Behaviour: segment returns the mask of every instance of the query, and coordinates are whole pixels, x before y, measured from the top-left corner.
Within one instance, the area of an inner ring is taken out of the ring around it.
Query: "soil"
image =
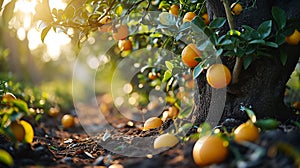
[[[142,123],[136,122],[129,122],[124,119],[116,117],[114,113],[110,111],[107,115],[107,119],[114,126],[115,130],[103,130],[95,135],[91,135],[86,132],[83,125],[95,124],[92,118],[90,123],[81,123],[77,122],[76,126],[68,129],[63,128],[60,123],[61,116],[56,118],[44,115],[38,123],[34,122],[30,118],[26,120],[33,124],[35,133],[33,144],[13,144],[4,136],[0,137],[0,147],[8,151],[13,157],[15,162],[14,167],[35,168],[39,167],[56,168],[77,168],[88,167],[103,168],[107,167],[114,168],[110,165],[122,164],[124,168],[150,168],[154,167],[175,168],[190,168],[197,167],[194,163],[192,156],[192,151],[195,140],[182,141],[174,147],[168,150],[156,151],[152,148],[154,138],[159,135],[160,130],[143,131],[141,128]],[[262,131],[258,142],[254,144],[232,144],[229,156],[223,163],[211,165],[210,167],[221,168],[233,167],[246,168],[256,167],[289,168],[299,168],[300,164],[300,129],[294,125],[286,123],[273,130]],[[151,137],[148,143],[138,144],[139,142],[135,141],[133,137]],[[110,144],[117,144],[118,149],[114,148],[115,152],[110,150],[102,148]],[[150,154],[139,157],[135,156],[139,153],[154,152],[159,154]],[[6,166],[0,163],[0,167],[6,167]],[[117,153],[125,153],[125,156]],[[170,125],[170,120],[166,126]],[[84,107],[85,110],[90,107]],[[230,127],[228,124],[224,126]]]

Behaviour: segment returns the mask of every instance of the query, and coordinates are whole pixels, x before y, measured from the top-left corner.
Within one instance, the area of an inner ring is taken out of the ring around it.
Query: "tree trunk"
[[[204,74],[199,75],[196,80],[195,96],[194,97],[195,104],[192,116],[196,126],[206,121],[210,122],[214,126],[223,122],[228,118],[232,118],[239,121],[246,121],[248,118],[246,113],[240,110],[242,105],[252,108],[258,118],[275,118],[284,121],[293,118],[295,114],[288,108],[284,105],[283,101],[286,84],[298,61],[300,53],[300,45],[294,46],[285,44],[280,47],[287,47],[288,62],[283,66],[280,60],[280,53],[278,49],[269,52],[273,57],[262,57],[253,62],[246,70],[242,70],[239,76],[239,80],[237,84],[231,84],[225,89],[216,89],[212,88],[208,85]],[[239,2],[243,5],[244,11],[239,15],[234,17],[236,28],[240,29],[242,25],[247,25],[256,29],[263,21],[272,19],[271,10],[273,6],[277,6],[281,8],[286,12],[288,19],[295,18],[300,18],[300,0],[260,0],[256,1],[248,0],[243,0]],[[223,5],[220,0],[207,0],[207,7],[210,18],[217,17],[224,17],[225,13]],[[228,66],[232,71],[234,66],[235,58],[222,57],[222,63]],[[227,32],[229,26],[227,25],[222,28],[220,32]],[[231,0],[230,3],[236,2]]]

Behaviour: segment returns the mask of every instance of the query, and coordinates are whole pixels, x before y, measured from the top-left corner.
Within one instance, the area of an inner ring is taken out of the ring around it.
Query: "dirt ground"
[[[34,140],[32,144],[19,144],[15,145],[9,142],[6,138],[2,136],[0,142],[0,147],[8,151],[14,157],[15,163],[14,167],[37,168],[43,167],[56,168],[77,168],[88,167],[103,168],[108,167],[112,168],[118,165],[128,168],[152,168],[156,167],[171,168],[190,168],[197,167],[194,162],[192,156],[192,152],[194,141],[181,142],[171,149],[165,150],[156,154],[141,155],[141,157],[135,157],[138,152],[145,153],[149,151],[149,153],[153,152],[153,140],[160,132],[156,130],[148,131],[142,131],[140,128],[143,123],[133,122],[129,122],[126,120],[115,117],[112,113],[108,118],[109,122],[113,123],[114,130],[98,131],[98,134],[92,135],[88,134],[85,129],[87,125],[95,125],[96,121],[91,118],[90,123],[86,122],[82,123],[77,122],[76,126],[68,129],[63,128],[60,123],[60,117],[54,118],[44,114],[39,123],[33,123],[35,134]],[[258,142],[253,146],[244,146],[237,144],[232,144],[233,148],[237,150],[240,155],[235,154],[231,151],[227,159],[223,163],[212,165],[209,167],[222,168],[232,167],[247,168],[268,167],[277,168],[299,168],[300,164],[300,129],[289,123],[281,124],[276,130],[262,131]],[[151,137],[148,143],[138,144],[139,142],[134,140],[134,137]],[[109,143],[113,144],[117,144],[117,148],[113,148],[116,152],[102,148],[109,146]],[[124,153],[128,156],[121,155],[116,153]],[[6,166],[0,163],[1,168]],[[135,155],[131,158],[127,155]],[[89,109],[87,107],[82,109]],[[132,151],[137,153],[131,153]]]

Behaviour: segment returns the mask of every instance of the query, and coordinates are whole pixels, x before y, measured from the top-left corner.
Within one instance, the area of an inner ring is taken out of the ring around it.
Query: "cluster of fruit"
[[[230,82],[231,80],[231,74],[229,69],[225,65],[221,64],[214,64],[208,68],[206,75],[206,78],[209,85],[214,88],[218,89],[226,87]],[[196,44],[192,43],[186,46],[183,50],[181,54],[181,58],[183,63],[187,66],[191,68],[195,67],[199,64],[201,59],[203,55],[203,52],[198,49]],[[188,12],[184,14],[182,22],[189,22],[193,20],[197,15],[193,12]],[[235,16],[240,14],[242,10],[242,6],[240,4],[236,3],[230,8],[232,8],[232,12]],[[178,15],[180,8],[178,5],[174,4],[169,8],[169,13],[173,14],[174,16],[178,16]],[[207,13],[203,13],[201,17],[206,25],[210,25],[210,21]]]
[[[231,77],[231,73],[229,69],[226,65],[220,64],[214,64],[209,67],[208,68],[206,74],[206,78],[209,85],[214,88],[219,89],[226,87],[231,81],[232,75]],[[181,54],[181,58],[183,63],[187,66],[191,68],[195,68],[200,62],[203,57],[203,52],[198,49],[196,44],[192,43],[186,46],[183,50]],[[298,44],[300,40],[300,34],[299,32],[296,28],[293,33],[285,38],[285,41],[289,44],[294,45],[298,45]],[[231,11],[232,15],[236,15],[234,16],[240,15],[243,10],[242,4],[238,3],[233,3],[231,6]],[[189,22],[193,20],[196,16],[197,15],[193,12],[188,12],[184,15],[183,20],[183,22]],[[179,6],[174,4],[170,8],[169,13],[173,14],[174,16],[178,16],[178,15],[180,8]],[[201,16],[207,26],[210,22],[208,15],[206,13]]]
[[[231,73],[227,66],[226,66],[223,64],[213,64],[207,69],[206,76],[207,81],[210,86],[217,89],[223,88],[227,86],[230,83],[231,79]],[[183,63],[188,66],[188,67],[193,68],[199,64],[199,61],[197,60],[201,59],[202,55],[202,51],[199,50],[196,45],[196,44],[191,43],[193,44],[188,44],[183,50],[181,54],[181,58]]]
[[[254,143],[258,140],[259,136],[259,128],[250,120],[238,126],[232,133],[228,134],[221,134],[220,132],[216,134],[206,135],[202,136],[198,139],[194,145],[192,153],[193,154],[193,158],[196,164],[200,166],[207,166],[213,164],[222,162],[228,157],[230,150],[229,146],[232,140],[236,143],[250,142]],[[158,136],[154,141],[153,145],[154,149],[163,148],[170,148],[174,146],[179,143],[179,138],[175,135],[170,133],[166,133]],[[148,130],[158,128],[162,126],[163,120],[157,117],[152,117],[147,120],[144,124],[144,130]],[[167,113],[172,116],[177,113],[177,109],[175,113],[171,106]]]
[[[174,106],[170,106],[167,110],[164,111],[161,118],[157,117],[152,117],[146,120],[143,127],[143,131],[147,131],[149,130],[158,128],[162,126],[163,122],[167,120],[168,119],[176,119],[179,113],[179,109],[178,108]],[[156,149],[164,147],[172,147],[178,143],[179,141],[177,137],[175,135],[167,133],[168,134],[163,134],[157,137],[154,142],[154,148]]]
[[[8,126],[4,128],[5,132],[13,141],[30,143],[33,141],[34,135],[34,131],[31,125],[31,124],[24,120],[20,119],[20,117],[15,117],[15,119],[12,115],[9,120],[11,122],[7,122]],[[17,103],[18,100],[15,95],[9,92],[5,92],[7,93],[3,93],[2,96],[1,104],[4,105],[4,109],[3,112],[7,114],[12,114],[13,116],[13,111],[12,111],[8,109],[13,109],[8,107],[10,107]],[[14,116],[18,116],[18,113],[21,117],[22,116],[21,112],[18,111],[20,110],[14,109],[19,112]],[[3,121],[5,121],[8,119],[4,119],[3,117]]]
[[[221,137],[225,135],[215,134],[213,134],[208,136],[204,136],[199,139],[195,144],[193,150],[193,157],[196,164],[200,166],[206,166],[212,164],[219,163],[225,160],[227,157],[229,153],[229,149],[228,148],[230,144],[230,139],[232,139],[237,143],[249,142],[254,143],[258,140],[259,136],[259,128],[257,127],[250,120],[245,123],[242,124],[235,129],[233,133],[224,137]]]
[[[110,16],[104,16],[99,22],[102,26],[99,27],[99,31],[102,32],[112,32],[112,35],[113,39],[118,41],[118,47],[120,50],[121,51],[130,51],[132,48],[132,43],[130,39],[127,39],[128,35],[129,37],[129,32],[128,27],[126,24],[122,24],[116,25],[114,28],[112,25],[112,20]]]
[[[61,125],[65,128],[70,128],[74,126],[75,126],[76,122],[75,121],[75,117],[73,115],[69,114],[64,114],[61,119]],[[49,116],[56,118],[59,116],[60,110],[58,107],[54,107],[50,108],[50,109],[48,113]]]

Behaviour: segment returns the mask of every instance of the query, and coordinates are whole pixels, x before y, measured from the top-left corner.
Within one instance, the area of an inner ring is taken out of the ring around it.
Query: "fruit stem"
[[[241,71],[243,62],[242,58],[238,57],[236,57],[236,61],[234,67],[232,75],[232,84],[234,84],[238,82],[238,77]],[[235,25],[233,17],[231,13],[231,8],[230,8],[228,0],[224,0],[222,1],[225,9],[226,16],[229,26],[230,29],[235,29]]]

